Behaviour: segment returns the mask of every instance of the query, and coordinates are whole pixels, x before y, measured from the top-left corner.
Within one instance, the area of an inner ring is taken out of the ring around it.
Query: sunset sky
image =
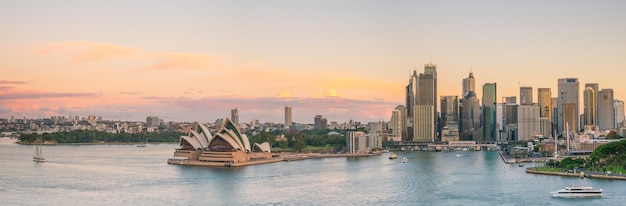
[[[404,89],[413,68],[423,73],[423,65],[430,62],[437,64],[439,95],[461,95],[461,81],[473,70],[479,97],[483,83],[497,82],[498,96],[519,96],[519,86],[532,86],[535,102],[538,87],[550,87],[555,97],[558,78],[574,77],[580,80],[581,102],[584,83],[597,82],[601,88],[613,88],[616,99],[626,99],[626,1],[323,1],[0,1],[0,118],[35,118],[93,114],[109,120],[145,120],[146,116],[155,115],[167,121],[193,121],[212,122],[218,118],[230,117],[230,109],[239,108],[240,121],[283,122],[285,105],[293,107],[293,121],[311,124],[315,115],[322,115],[330,121],[344,122],[351,119],[364,122],[390,119],[391,112],[398,104],[404,104]]]

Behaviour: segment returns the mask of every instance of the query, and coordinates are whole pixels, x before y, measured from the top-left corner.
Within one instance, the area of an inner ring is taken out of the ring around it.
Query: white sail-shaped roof
[[[207,127],[200,123],[199,122],[199,126],[202,132],[207,138],[207,142],[210,142],[213,135],[212,135]]]
[[[232,137],[228,135],[224,135],[219,133],[216,133],[209,144],[210,147],[214,145],[214,141],[215,142],[219,140],[222,140],[228,143],[230,146],[231,147],[236,150],[240,150],[244,149],[242,148],[236,143]],[[211,147],[210,149],[212,149]]]
[[[189,146],[193,147],[193,149],[202,149],[202,145],[199,143],[197,139],[192,137],[186,136],[181,136],[181,139],[180,146],[183,146],[185,142],[189,144]]]
[[[250,152],[251,150],[249,139],[248,139],[246,134],[242,134],[241,137],[242,135],[242,140],[244,144],[244,149],[245,147],[246,152]]]
[[[208,142],[206,136],[202,133],[198,134],[197,132],[192,130],[191,132],[193,136],[200,144],[202,148],[204,148],[208,147]]]
[[[254,145],[254,151],[259,152],[264,152],[271,153],[271,147],[269,143],[268,142],[264,142],[260,144],[256,143]]]

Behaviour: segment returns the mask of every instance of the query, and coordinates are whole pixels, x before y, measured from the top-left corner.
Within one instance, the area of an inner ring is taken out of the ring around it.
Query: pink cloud
[[[145,70],[154,71],[181,70],[192,70],[209,69],[213,68],[220,67],[220,65],[218,61],[219,57],[211,55],[205,54],[176,53],[163,53],[159,54],[155,54],[151,55],[151,58],[155,59],[157,62],[143,69]]]
[[[65,42],[54,43],[43,47],[34,53],[41,56],[48,55],[60,55],[68,58],[71,63],[81,63],[108,60],[131,57],[137,54],[139,50],[135,48],[122,46],[111,44],[99,43],[83,41],[69,41]]]

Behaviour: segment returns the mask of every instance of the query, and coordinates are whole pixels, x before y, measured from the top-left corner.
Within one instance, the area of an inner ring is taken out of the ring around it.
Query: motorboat
[[[403,157],[401,161],[403,163],[407,163],[408,162],[408,158],[404,157]]]
[[[457,155],[454,157],[458,158],[463,156],[460,154],[455,154]]]
[[[390,152],[389,159],[396,159],[397,157],[397,155],[396,154],[392,152],[391,154]]]
[[[593,187],[587,186],[568,186],[564,189],[562,189],[552,192],[554,198],[555,197],[577,198],[590,197],[602,197],[602,195],[603,189],[594,189]]]

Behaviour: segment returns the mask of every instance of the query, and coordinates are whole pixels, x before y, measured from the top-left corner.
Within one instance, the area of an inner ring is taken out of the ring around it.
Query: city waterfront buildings
[[[552,133],[552,111],[551,100],[552,98],[551,93],[551,89],[549,88],[538,88],[538,104],[540,108],[540,120],[541,134],[545,137],[549,137],[553,136]]]
[[[158,117],[154,116],[149,116],[147,117],[146,118],[146,127],[149,128],[155,128],[159,127],[160,121]]]
[[[346,132],[346,145],[347,153],[351,154],[366,153],[367,153],[367,142],[365,132],[361,131],[350,131]]]
[[[432,105],[415,105],[414,118],[413,116],[414,124],[413,130],[414,128],[413,142],[433,142],[435,137],[434,134],[435,127],[434,123],[434,119],[432,117],[434,110]]]
[[[458,96],[442,96],[441,99],[441,123],[442,127],[441,132],[442,142],[445,138],[448,141],[458,141],[459,129],[459,105]]]
[[[526,87],[520,87],[520,105],[528,104],[532,104],[533,102],[533,98],[532,87],[524,86]]]
[[[606,130],[615,128],[615,117],[614,98],[613,89],[603,89],[598,92],[597,105],[598,103],[597,120],[597,124],[600,130]]]
[[[624,122],[625,118],[624,103],[622,100],[615,99],[614,101],[614,105],[615,109],[614,108],[615,114],[615,127],[613,128],[618,128],[623,127]]]
[[[322,115],[316,115],[314,119],[314,128],[312,129],[319,130],[323,130],[327,129],[327,119],[322,117]]]
[[[530,104],[526,103],[528,104],[519,105],[518,110],[518,140],[522,141],[526,141],[531,140],[533,136],[540,134],[540,107],[536,104]]]
[[[559,120],[557,126],[557,131],[565,131],[565,123],[569,123],[569,129],[573,131],[578,131],[579,113],[579,85],[578,78],[562,78],[558,80],[558,116]],[[573,104],[569,105],[569,109],[566,113],[565,104]],[[568,119],[565,115],[567,115]]]
[[[485,83],[483,86],[483,96],[482,100],[483,104],[482,110],[483,114],[483,137],[482,141],[495,141],[496,139],[497,128],[496,125],[496,97],[497,99],[496,83]]]

